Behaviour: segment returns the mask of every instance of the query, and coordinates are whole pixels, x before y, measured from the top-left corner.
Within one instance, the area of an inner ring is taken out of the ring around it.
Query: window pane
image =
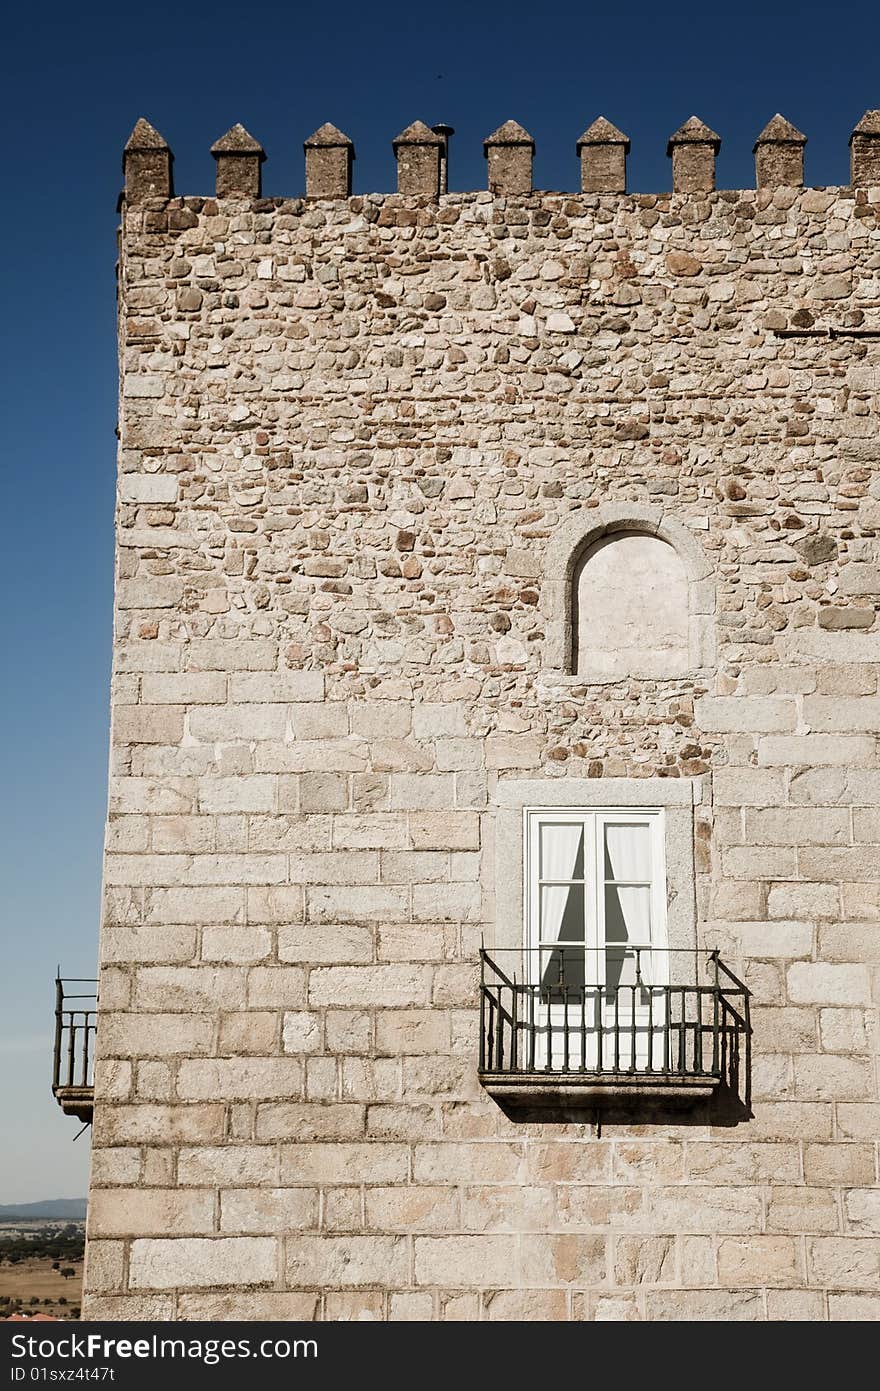
[[[647,881],[651,880],[651,859],[650,826],[643,824],[610,823],[605,826],[605,879]]]
[[[540,826],[540,878],[545,881],[584,879],[584,833],[582,824],[545,823]]]
[[[544,1000],[551,999],[561,1002],[566,996],[572,1004],[576,997],[575,992],[583,988],[585,977],[585,961],[583,948],[562,947],[541,952],[541,995]]]
[[[636,953],[619,945],[606,947],[606,986],[609,996],[618,985],[633,986],[637,982]],[[639,970],[640,982],[644,985],[650,985],[652,981],[652,963],[651,952],[639,952]],[[635,1003],[647,1003],[647,991],[636,991]],[[628,990],[625,995],[628,1002],[632,996]]]
[[[650,889],[646,886],[605,886],[605,943],[625,943],[647,945],[651,939],[650,906]]]
[[[570,885],[543,885],[540,892],[540,940],[545,941],[567,941],[582,942],[584,938],[584,917],[585,889],[583,884]]]

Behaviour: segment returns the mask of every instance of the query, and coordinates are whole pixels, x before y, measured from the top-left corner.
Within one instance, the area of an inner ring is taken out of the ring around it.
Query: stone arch
[[[710,666],[714,659],[713,617],[715,608],[715,589],[710,565],[699,542],[684,524],[660,508],[636,504],[606,504],[594,510],[572,514],[549,541],[546,556],[544,591],[547,629],[547,665],[553,673],[588,682],[607,682],[622,679],[627,675],[678,676]],[[668,557],[670,574],[680,566],[686,614],[684,618],[685,648],[679,670],[635,671],[605,670],[577,670],[578,579],[589,558],[602,553],[610,541],[626,536],[650,538],[671,548],[675,558]]]

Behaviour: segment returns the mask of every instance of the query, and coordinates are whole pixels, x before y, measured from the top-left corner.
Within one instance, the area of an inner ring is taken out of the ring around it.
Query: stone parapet
[[[452,126],[440,125],[430,127],[417,119],[392,141],[397,167],[397,193],[434,200],[448,194],[448,152]],[[599,116],[575,142],[580,167],[580,192],[587,194],[625,193],[626,161],[632,141],[605,118]],[[354,143],[331,123],[324,123],[304,142],[306,198],[342,200],[351,196]],[[124,151],[125,191],[128,205],[171,196],[171,152],[165,141],[144,118],[138,120]],[[535,141],[517,121],[508,120],[483,142],[489,190],[499,196],[525,196],[531,193]],[[673,191],[684,196],[715,190],[715,160],[721,145],[721,137],[696,117],[691,117],[667,140],[667,152],[672,159]],[[763,129],[754,146],[757,188],[801,187],[804,181],[803,156],[806,137],[778,113]],[[217,160],[217,197],[261,198],[260,172],[266,153],[241,125],[236,125],[210,149]],[[850,136],[851,182],[854,187],[880,187],[880,112],[867,111]]]

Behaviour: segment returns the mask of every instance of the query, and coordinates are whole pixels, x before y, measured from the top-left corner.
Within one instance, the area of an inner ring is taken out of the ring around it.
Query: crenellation
[[[139,118],[126,144],[123,156],[123,170],[127,203],[133,206],[151,199],[168,199],[173,196],[172,175],[173,156],[169,147],[163,138],[145,118]]]
[[[241,124],[237,123],[210,147],[216,162],[216,198],[260,199],[261,194],[261,166],[266,157],[262,147]]]
[[[400,194],[425,197],[434,201],[438,198],[440,190],[441,160],[445,147],[444,139],[420,121],[416,120],[403,130],[393,141],[393,148],[397,164],[397,190]]]
[[[348,198],[351,193],[352,165],[355,158],[353,142],[331,123],[324,123],[304,143],[306,197],[319,199],[332,198]]]
[[[851,168],[851,182],[853,186],[876,186],[880,181],[880,110],[868,110],[855,127],[850,138]]]
[[[756,187],[802,187],[804,182],[804,147],[807,139],[801,132],[778,113],[766,125],[757,139],[753,152],[756,157]]]
[[[351,200],[355,149],[351,138],[327,121],[304,141],[304,197],[262,197],[264,149],[241,124],[236,124],[210,148],[216,163],[216,197],[251,201],[255,213],[300,216],[309,212],[309,201]],[[173,199],[171,148],[143,117],[135,125],[124,152],[125,194],[123,217],[130,233],[182,232],[195,226],[194,215],[202,211],[217,214],[215,201],[203,198]],[[454,128],[441,124],[430,127],[417,119],[392,141],[398,172],[397,193],[432,200],[458,196],[449,190],[449,141]],[[602,115],[584,130],[575,145],[580,168],[580,194],[599,196],[626,193],[626,164],[632,141]],[[805,136],[779,112],[765,125],[754,145],[757,190],[776,190],[776,206],[784,188],[803,188]],[[483,141],[489,194],[522,198],[532,193],[533,138],[517,121],[508,119]],[[672,161],[673,193],[692,193],[715,191],[715,162],[722,138],[694,115],[669,137],[666,150]],[[880,182],[880,113],[868,110],[849,138],[851,187],[869,190]],[[376,209],[382,194],[360,195],[356,212],[383,225],[393,225],[395,210]],[[805,211],[823,211],[827,206],[826,190],[810,189],[805,200]],[[199,289],[183,289],[179,307],[187,314],[200,308]],[[665,194],[632,195],[636,204],[650,211]],[[153,333],[148,321],[134,321],[136,336],[146,342]],[[128,304],[149,308],[149,302],[132,293]],[[203,270],[216,271],[212,256],[202,256]],[[575,195],[560,193],[559,213]],[[726,195],[747,198],[747,191],[730,191]],[[148,390],[137,382],[134,390]]]
[[[692,116],[668,139],[667,154],[672,160],[673,188],[674,192],[689,194],[714,191],[715,187],[715,160],[720,148],[720,137],[696,116]]]
[[[586,193],[624,193],[626,189],[626,159],[631,147],[631,141],[622,132],[605,118],[600,116],[586,129],[577,142],[576,152],[581,162],[581,192]]]
[[[532,166],[535,144],[528,132],[516,121],[509,120],[494,131],[484,142],[484,153],[488,166],[488,186],[491,193],[502,195],[526,194],[532,192]]]

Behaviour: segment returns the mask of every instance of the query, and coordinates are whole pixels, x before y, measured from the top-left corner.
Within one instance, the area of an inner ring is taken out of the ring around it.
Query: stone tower
[[[329,124],[305,142],[305,197],[261,197],[262,147],[239,125],[216,143],[217,197],[174,197],[168,144],[143,120],[126,146],[119,289],[121,387],[112,734],[85,1312],[88,1317],[342,1319],[868,1319],[880,1313],[877,1033],[880,944],[880,113],[872,112],[853,131],[851,186],[803,188],[804,135],[780,115],[757,138],[757,189],[716,192],[717,133],[693,117],[670,138],[674,192],[626,193],[627,136],[601,118],[577,142],[580,193],[531,192],[533,138],[511,120],[486,141],[489,192],[440,193],[449,138],[417,120],[395,140],[401,192],[351,197],[352,141]]]

